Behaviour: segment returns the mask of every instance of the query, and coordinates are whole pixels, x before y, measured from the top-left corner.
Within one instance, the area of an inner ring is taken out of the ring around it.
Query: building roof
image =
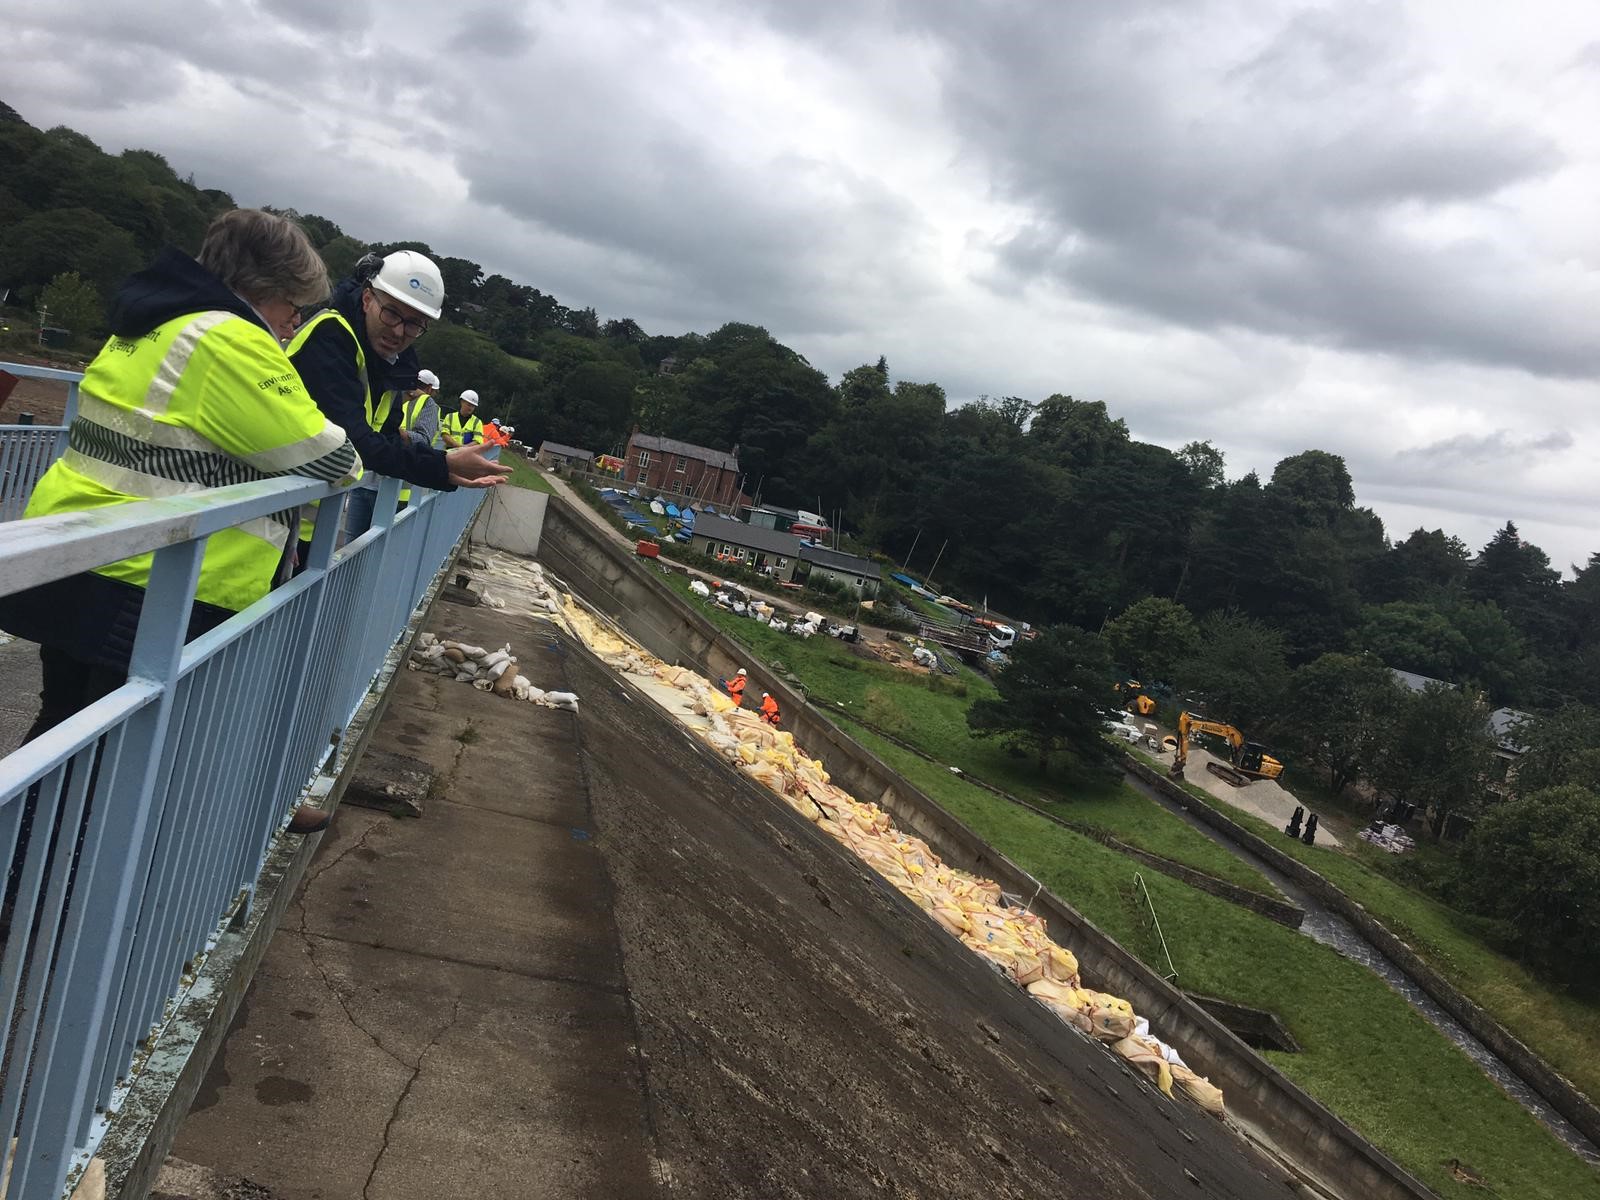
[[[579,458],[591,460],[595,457],[592,451],[572,447],[546,440],[540,444],[539,453],[548,453],[570,458]]]
[[[799,555],[801,559],[825,568],[865,578],[882,580],[880,565],[867,558],[818,546],[801,547]]]
[[[702,513],[693,526],[694,540],[706,539],[792,558],[800,557],[801,546],[798,537],[788,533],[749,525],[712,514]]]
[[[680,455],[702,461],[711,466],[737,472],[739,468],[737,458],[734,453],[699,446],[674,439],[635,433],[630,439],[630,449],[643,449],[668,454]]]
[[[1392,675],[1409,690],[1415,692],[1423,692],[1431,684],[1436,684],[1442,687],[1454,689],[1456,685],[1451,683],[1411,672],[1395,668],[1390,668]]]
[[[1527,747],[1518,730],[1522,723],[1533,719],[1532,715],[1525,712],[1504,707],[1494,710],[1489,717],[1490,731],[1499,747],[1507,752],[1519,754],[1525,752]]]

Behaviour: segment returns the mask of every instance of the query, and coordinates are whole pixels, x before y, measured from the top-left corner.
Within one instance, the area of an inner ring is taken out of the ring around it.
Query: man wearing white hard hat
[[[455,447],[483,442],[483,422],[476,414],[479,403],[478,392],[468,388],[460,394],[458,411],[444,415],[440,425],[440,437],[446,447]]]
[[[491,486],[503,482],[510,470],[484,457],[481,447],[466,446],[443,452],[403,434],[404,398],[419,377],[420,367],[413,344],[441,314],[444,297],[443,277],[434,261],[416,251],[400,250],[381,258],[369,256],[358,265],[354,276],[337,286],[327,306],[306,320],[288,346],[289,356],[310,394],[327,417],[347,431],[367,470],[438,490]],[[373,491],[352,492],[346,510],[346,538],[357,536],[370,525]]]

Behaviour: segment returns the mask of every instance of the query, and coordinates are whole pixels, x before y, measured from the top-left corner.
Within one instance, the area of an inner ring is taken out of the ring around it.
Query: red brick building
[[[737,451],[719,451],[668,438],[641,434],[636,430],[629,439],[623,476],[624,480],[641,488],[684,496],[731,511],[742,501]]]

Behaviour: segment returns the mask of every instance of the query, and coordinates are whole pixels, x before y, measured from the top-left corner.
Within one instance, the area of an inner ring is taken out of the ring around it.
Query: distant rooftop
[[[579,458],[593,460],[594,452],[584,449],[576,448],[546,440],[541,444],[539,452],[552,454],[570,458]]]
[[[1390,668],[1392,675],[1401,683],[1410,690],[1416,692],[1424,692],[1429,685],[1434,684],[1453,690],[1457,685],[1441,680],[1415,673],[1395,668]]]
[[[696,522],[693,531],[694,539],[706,538],[715,541],[793,558],[801,557],[801,546],[798,538],[790,533],[749,525],[712,514],[703,513]]]
[[[799,555],[801,559],[825,568],[877,580],[883,578],[879,564],[867,558],[818,546],[801,547]]]
[[[713,467],[738,471],[738,460],[734,453],[700,446],[675,439],[635,433],[631,439],[631,447],[658,452],[665,454],[676,454],[702,461]]]

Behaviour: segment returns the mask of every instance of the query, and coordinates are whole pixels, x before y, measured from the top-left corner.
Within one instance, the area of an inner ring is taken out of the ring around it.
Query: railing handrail
[[[142,1062],[136,1050],[162,1026],[193,971],[228,924],[247,910],[290,812],[325,772],[338,771],[351,728],[373,702],[370,690],[398,661],[399,648],[477,509],[482,493],[419,491],[407,509],[395,511],[401,480],[380,477],[369,530],[337,549],[344,492],[329,483],[291,476],[66,514],[0,522],[0,596],[36,587],[148,551],[154,556],[124,684],[0,759],[0,860],[16,872],[6,891],[15,904],[0,949],[0,1058],[0,1157],[15,1144],[8,1198],[57,1200],[71,1168],[91,1155]],[[209,535],[322,500],[300,575],[190,642],[186,631]],[[7,514],[18,514],[53,455],[65,447],[65,427],[8,427],[0,442],[0,499]],[[65,381],[70,391],[63,424],[73,421],[78,373],[0,362],[18,374]]]
[[[69,369],[44,367],[30,364],[7,361],[0,361],[0,368],[18,377],[37,378],[57,382],[76,383],[82,380],[85,372]]]
[[[133,502],[0,524],[0,596],[101,567],[108,563],[220,531],[260,517],[342,493],[328,483],[296,477],[247,482],[168,498]]]

